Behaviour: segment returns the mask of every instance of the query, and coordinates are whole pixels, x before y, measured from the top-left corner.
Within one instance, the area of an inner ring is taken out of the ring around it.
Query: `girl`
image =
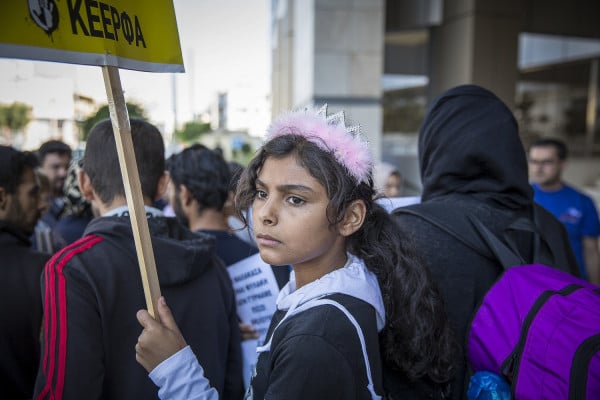
[[[327,117],[325,106],[318,111],[308,109],[283,115],[269,127],[266,142],[244,172],[235,195],[237,211],[251,208],[254,233],[263,261],[273,265],[291,264],[294,269],[289,282],[280,292],[265,344],[257,349],[260,355],[246,399],[377,399],[385,393],[388,397],[443,398],[450,378],[454,344],[438,293],[431,282],[426,269],[419,263],[407,240],[385,210],[375,203],[372,176],[373,162],[367,146],[355,128],[346,128],[342,113]],[[162,327],[141,310],[138,318],[145,328],[136,347],[137,358],[149,372],[165,358],[186,345],[171,319]],[[184,378],[188,384],[201,382],[201,374],[196,373],[194,379]],[[167,373],[170,381],[183,369],[176,365],[176,371]],[[168,363],[173,364],[184,350],[169,358]],[[161,399],[167,390],[163,384]],[[165,351],[156,352],[154,345]]]

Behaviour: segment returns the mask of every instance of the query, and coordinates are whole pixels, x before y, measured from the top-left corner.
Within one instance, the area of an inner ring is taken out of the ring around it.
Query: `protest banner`
[[[160,290],[132,141],[128,114],[119,76],[119,68],[123,68],[151,72],[184,72],[183,62],[172,0],[31,0],[27,1],[6,1],[0,14],[0,57],[37,60],[101,66],[103,74],[109,108],[134,236],[135,243],[148,311],[157,319],[156,302],[160,294]]]
[[[4,1],[0,15],[0,56],[6,57],[100,66],[113,66],[121,68],[152,72],[180,72],[184,71],[174,10],[172,0],[104,0],[100,1],[72,0],[31,0],[27,1]]]
[[[242,342],[243,374],[245,386],[248,387],[258,355],[256,350],[258,343],[263,343],[272,317],[276,309],[276,300],[279,293],[279,288],[271,266],[262,260],[259,253],[253,255],[227,267],[234,289],[238,316],[241,321],[254,327],[259,334],[259,338],[254,340],[246,340]]]

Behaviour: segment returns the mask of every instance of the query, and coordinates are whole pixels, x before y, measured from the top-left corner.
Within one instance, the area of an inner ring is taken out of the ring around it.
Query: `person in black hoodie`
[[[102,216],[91,221],[84,232],[84,237],[57,253],[47,264],[41,280],[45,314],[42,341],[42,354],[35,392],[38,399],[60,398],[67,399],[157,399],[157,390],[142,367],[136,363],[134,348],[141,331],[134,313],[145,305],[143,290],[122,179],[120,172],[111,120],[103,120],[95,125],[90,132],[79,179],[81,191],[98,209]],[[159,210],[150,206],[165,190],[168,178],[165,172],[164,143],[158,128],[140,119],[131,119],[131,131],[162,294],[170,301],[175,319],[186,336],[191,349],[202,363],[207,377],[222,399],[239,399],[243,394],[240,336],[232,285],[222,262],[214,253],[214,240],[209,236],[190,232],[173,218],[165,218]]]
[[[32,233],[44,206],[35,172],[38,163],[35,154],[20,151],[8,146],[0,146],[0,253],[2,278],[0,282],[0,365],[0,399],[26,399],[32,397],[39,356],[39,335],[42,318],[42,301],[39,290],[39,281],[43,266],[50,256],[32,249],[29,237]]]
[[[495,234],[501,235],[510,222],[519,216],[531,219],[534,205],[532,190],[528,181],[528,169],[525,151],[520,140],[517,124],[512,113],[500,99],[488,90],[474,85],[462,85],[446,91],[432,103],[421,128],[418,146],[420,169],[423,188],[422,203],[411,207],[425,214],[432,212],[445,215],[450,224],[462,224],[468,215],[476,217]],[[463,348],[459,369],[451,393],[451,399],[465,398],[469,375],[464,350],[470,321],[477,307],[502,270],[501,264],[495,259],[485,257],[447,233],[418,216],[398,212],[393,215],[402,230],[414,239],[418,252],[429,267],[442,292],[449,318]],[[539,225],[543,225],[542,239],[552,250],[556,267],[577,275],[576,262],[569,246],[565,231],[556,219],[536,205]],[[532,261],[532,234],[523,234],[514,240],[524,260]]]

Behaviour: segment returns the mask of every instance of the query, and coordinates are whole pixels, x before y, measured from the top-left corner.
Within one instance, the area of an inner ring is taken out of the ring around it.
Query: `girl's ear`
[[[346,210],[344,217],[342,221],[339,225],[338,230],[341,235],[346,237],[349,236],[355,232],[360,229],[364,222],[366,214],[366,206],[364,201],[359,199],[354,201],[350,204]]]

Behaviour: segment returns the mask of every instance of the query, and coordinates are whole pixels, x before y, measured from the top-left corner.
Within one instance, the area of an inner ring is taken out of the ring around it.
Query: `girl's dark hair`
[[[439,292],[430,277],[427,269],[416,254],[411,243],[384,208],[376,203],[372,179],[367,183],[357,184],[341,164],[336,161],[331,153],[324,151],[302,136],[290,134],[274,138],[265,144],[243,172],[237,190],[235,204],[239,217],[245,221],[242,211],[248,209],[254,199],[256,179],[266,159],[270,157],[279,158],[293,155],[308,172],[324,186],[330,199],[327,210],[328,219],[333,226],[341,221],[348,207],[354,200],[361,199],[366,203],[367,213],[363,226],[347,239],[347,251],[363,259],[368,269],[376,275],[381,289],[386,315],[386,325],[380,335],[381,350],[384,362],[399,373],[401,378],[409,382],[426,381],[436,386],[443,392],[447,391],[452,376],[456,342],[450,328]]]

